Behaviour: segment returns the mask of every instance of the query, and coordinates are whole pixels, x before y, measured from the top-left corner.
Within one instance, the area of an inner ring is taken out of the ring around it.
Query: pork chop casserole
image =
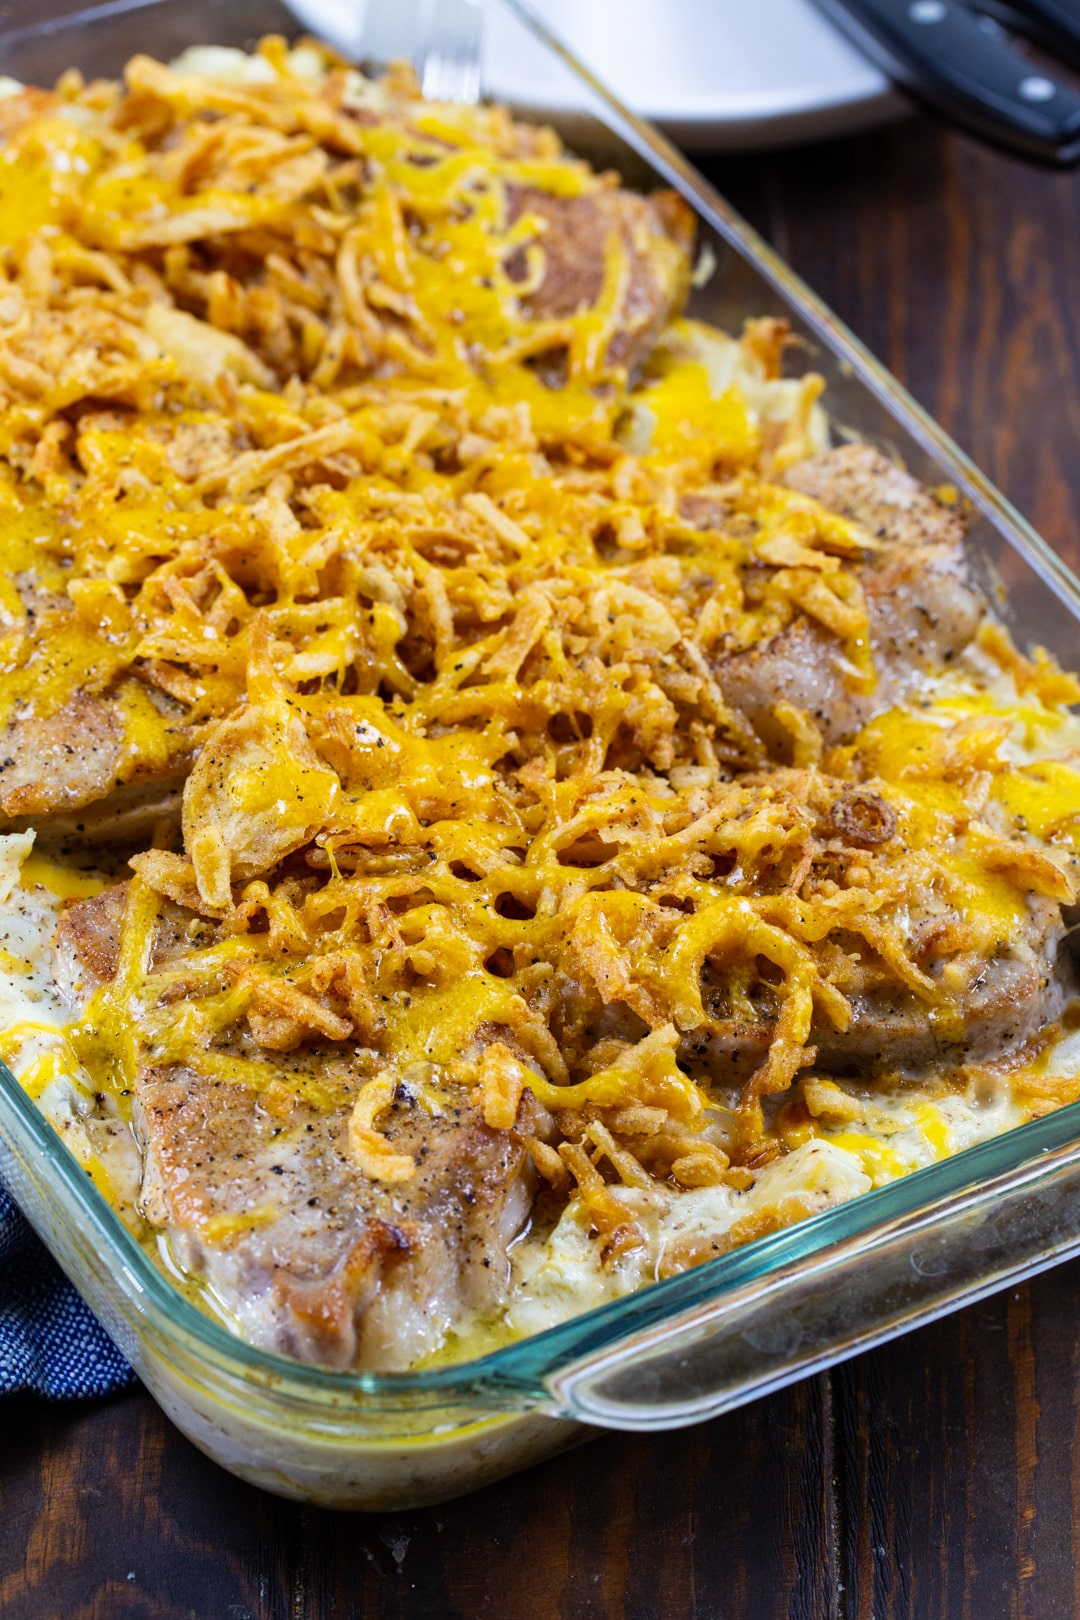
[[[67,76],[53,93],[12,87],[0,106],[0,479],[4,551],[0,777],[5,1058],[110,1199],[176,1277],[252,1342],[330,1367],[404,1367],[502,1342],[707,1259],[1078,1096],[1068,935],[1080,870],[1080,687],[1043,655],[1017,652],[967,576],[962,508],[863,444],[831,448],[816,376],[782,377],[785,327],[760,319],[734,338],[681,316],[692,277],[692,224],[677,195],[636,196],[498,108],[426,104],[404,70],[370,81],[313,48],[266,40],[256,55],[194,50],[171,68],[136,57],[119,85]]]

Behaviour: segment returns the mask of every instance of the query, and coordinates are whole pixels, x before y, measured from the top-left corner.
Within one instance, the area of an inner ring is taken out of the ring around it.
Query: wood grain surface
[[[1074,1620],[1080,1613],[1080,1261],[709,1425],[656,1437],[610,1436],[468,1499],[413,1513],[358,1517],[296,1507],[237,1483],[173,1431],[142,1392],[73,1408],[13,1399],[0,1406],[0,1615],[6,1620],[468,1620],[481,1616],[549,1620]],[[1080,566],[1080,178],[1031,169],[918,118],[881,133],[784,155],[718,162],[711,173],[722,188],[1074,564]]]

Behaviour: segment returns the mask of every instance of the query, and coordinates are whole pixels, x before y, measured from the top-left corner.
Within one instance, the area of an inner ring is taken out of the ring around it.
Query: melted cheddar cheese
[[[348,1109],[347,1151],[370,1183],[405,1189],[421,1168],[382,1128],[402,1095],[432,1120],[465,1101],[488,1129],[524,1140],[545,1194],[534,1240],[522,1246],[500,1333],[518,1332],[774,1229],[1071,1099],[1077,1085],[1040,1044],[975,1063],[968,1038],[988,975],[1039,980],[1080,886],[1080,738],[1076,683],[1039,654],[1029,662],[989,623],[962,662],[831,749],[820,716],[775,702],[791,744],[782,763],[724,694],[724,665],[811,625],[853,694],[879,691],[863,576],[881,541],[782,481],[785,468],[827,444],[818,377],[782,377],[783,326],[759,320],[735,339],[679,314],[690,277],[688,226],[672,198],[638,199],[497,108],[428,105],[400,70],[374,84],[315,51],[266,40],[252,59],[195,54],[171,69],[139,56],[120,85],[79,81],[0,99],[0,512],[7,569],[0,591],[0,808],[12,828],[126,806],[142,784],[161,812],[122,872],[97,873],[12,844],[33,950],[4,949],[5,1056],[102,1186],[136,1223],[131,1100],[147,1070],[178,1067],[277,1107],[283,1087],[325,1117]],[[64,971],[39,959],[61,903],[93,903],[117,874],[128,883],[111,963],[34,1019],[26,984]],[[101,764],[97,777],[36,801],[5,792],[4,773],[41,740]],[[274,1220],[272,1205],[209,1216],[200,1241],[225,1248]],[[863,1029],[880,1047],[858,1084],[842,1054]],[[283,1080],[283,1054],[316,1054]]]

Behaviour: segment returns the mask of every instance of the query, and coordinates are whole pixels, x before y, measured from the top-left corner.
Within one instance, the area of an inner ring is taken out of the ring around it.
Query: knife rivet
[[[911,21],[922,24],[933,24],[943,21],[947,14],[947,7],[943,0],[914,0],[909,7],[908,14]]]
[[[1056,93],[1056,85],[1046,77],[1035,75],[1024,78],[1019,85],[1019,94],[1023,99],[1033,102],[1044,102],[1052,98]]]

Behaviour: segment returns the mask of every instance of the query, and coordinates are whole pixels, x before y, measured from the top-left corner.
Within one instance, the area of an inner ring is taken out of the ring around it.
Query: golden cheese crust
[[[606,1266],[646,1245],[641,1200],[709,1188],[741,1190],[810,1130],[822,1085],[1001,1059],[1040,1033],[1064,1006],[1063,912],[1077,897],[1076,760],[1048,743],[1078,691],[1042,654],[1025,660],[988,621],[964,564],[962,515],[866,446],[828,450],[816,376],[784,377],[782,322],[752,321],[737,339],[683,318],[693,241],[677,197],[636,197],[498,109],[427,105],[403,71],[375,83],[272,39],[232,77],[136,58],[121,85],[76,82],[0,104],[15,193],[0,210],[0,492],[8,565],[0,694],[0,818],[63,840],[125,841],[133,879],[68,909],[57,940],[84,997],[68,1041],[97,1084],[129,1099],[144,1155],[143,1205],[258,1341],[330,1365],[407,1365],[466,1310],[497,1306],[522,1220],[581,1209]],[[983,684],[961,700],[939,683],[963,659]]]

